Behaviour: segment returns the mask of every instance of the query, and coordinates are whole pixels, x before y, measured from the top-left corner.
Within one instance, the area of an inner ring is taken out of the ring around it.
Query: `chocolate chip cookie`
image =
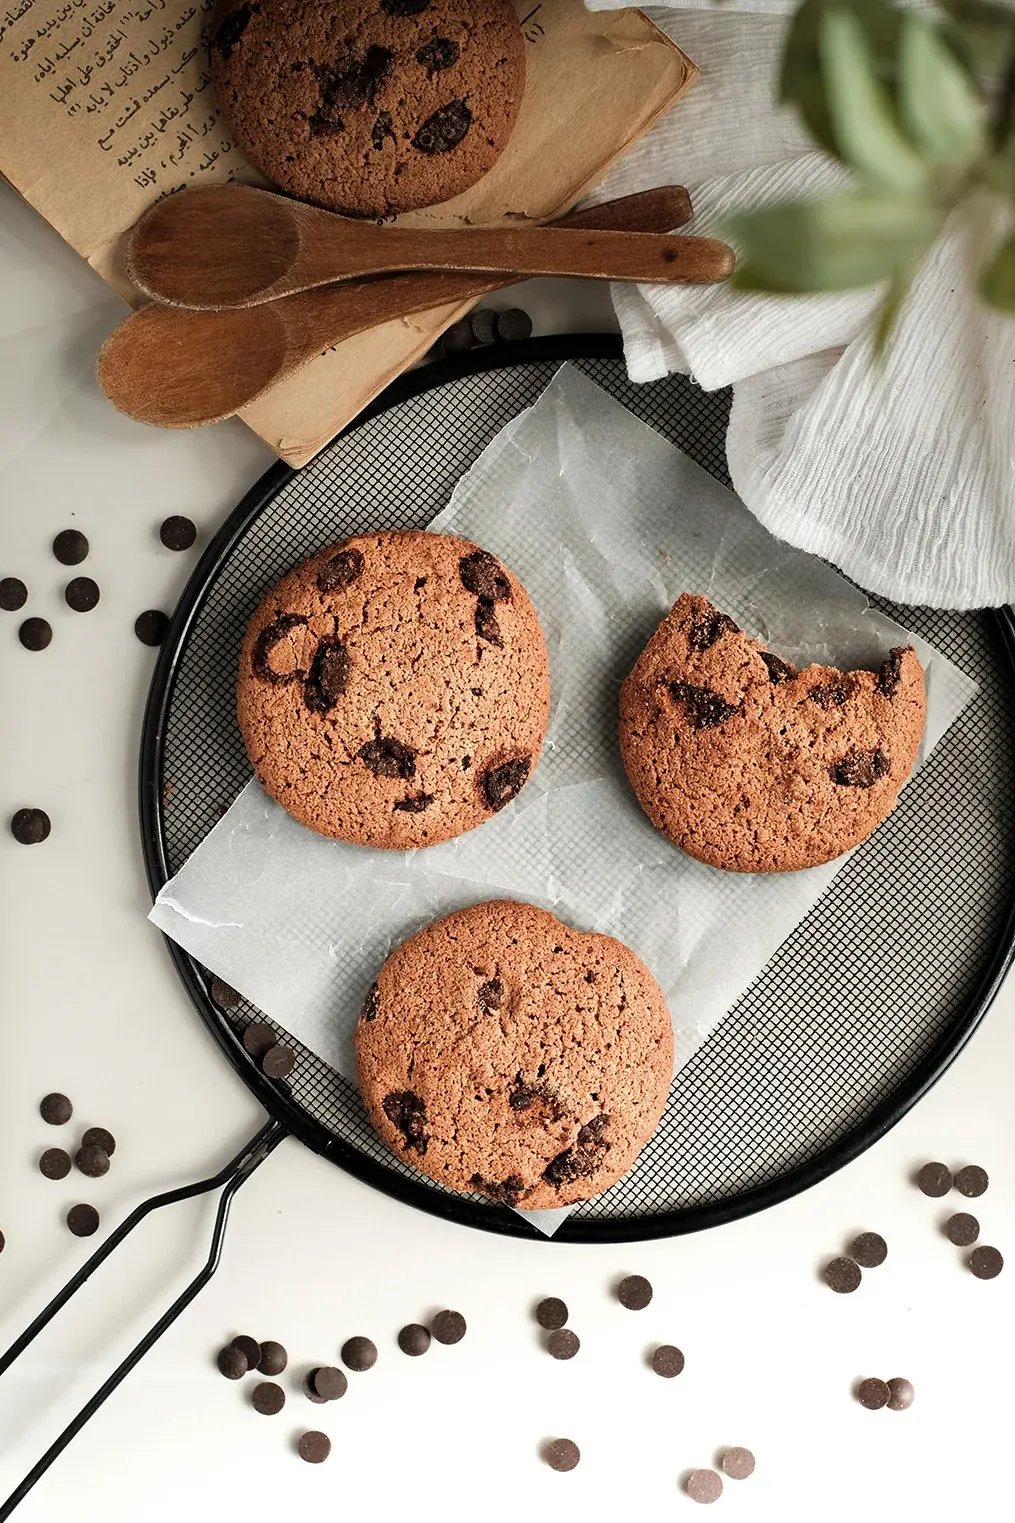
[[[529,1208],[556,1207],[584,1200],[606,1189],[626,1172],[657,1127],[673,1072],[673,1033],[664,997],[647,968],[625,945],[606,935],[576,932],[548,912],[528,904],[503,900],[482,903],[434,922],[398,947],[383,966],[365,1004],[356,1033],[357,1066],[362,1093],[372,1124],[397,1157],[453,1190],[478,1192],[498,1203]]]
[[[468,540],[423,532],[394,532],[352,538],[322,551],[290,573],[268,593],[250,621],[241,652],[237,692],[238,723],[252,764],[266,791],[299,821],[328,836],[365,845],[401,848],[431,845],[479,826],[516,797],[532,773],[546,732],[549,708],[548,657],[538,617],[523,587],[503,564]]]
[[[511,0],[223,0],[216,11],[210,34],[211,68],[219,103],[243,152],[262,172],[289,193],[339,211],[377,216],[445,202],[474,184],[491,168],[508,141],[517,116],[525,80],[524,40]]]
[[[777,873],[827,862],[868,838],[894,807],[899,790],[912,769],[925,725],[926,701],[923,669],[911,646],[893,649],[877,671],[843,671],[813,664],[800,671],[747,636],[705,598],[685,593],[658,627],[621,689],[619,739],[627,774],[644,812],[669,839],[702,862],[734,871]]]

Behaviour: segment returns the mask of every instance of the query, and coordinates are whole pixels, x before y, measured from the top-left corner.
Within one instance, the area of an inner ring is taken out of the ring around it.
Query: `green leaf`
[[[820,21],[819,40],[822,71],[833,134],[843,160],[871,184],[907,193],[918,191],[928,183],[928,168],[898,125],[893,100],[881,82],[861,24],[851,12],[836,6],[826,11]]]
[[[903,18],[899,46],[899,115],[914,141],[932,163],[965,168],[983,153],[987,144],[983,104],[977,86],[940,37],[936,27],[912,13]]]
[[[793,292],[831,291],[873,284],[917,263],[940,229],[941,213],[921,198],[880,195],[863,191],[832,195],[822,200],[792,203],[733,216],[724,221],[724,231],[743,254],[731,283],[741,289]]]
[[[981,272],[979,282],[980,293],[986,302],[997,310],[1007,314],[1015,314],[1015,234],[1010,234],[1000,245]]]
[[[913,271],[908,269],[898,272],[893,276],[875,317],[872,334],[872,343],[874,358],[879,362],[883,360],[891,334],[894,328],[912,283]]]
[[[822,20],[830,7],[830,0],[805,0],[794,15],[787,32],[779,81],[779,98],[782,103],[795,105],[816,140],[836,157],[841,157],[830,117],[822,72],[819,38]],[[884,80],[893,78],[899,20],[897,13],[883,0],[837,0],[839,7],[848,9],[862,28],[879,76]]]

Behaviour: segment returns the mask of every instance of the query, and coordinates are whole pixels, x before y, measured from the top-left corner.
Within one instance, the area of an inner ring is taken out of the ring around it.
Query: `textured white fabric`
[[[991,313],[971,296],[970,271],[978,263],[980,244],[969,230],[951,225],[918,277],[882,367],[872,363],[866,329],[879,293],[873,289],[794,299],[757,296],[721,288],[613,286],[631,379],[645,382],[675,370],[690,373],[706,390],[735,386],[727,449],[732,480],[741,497],[771,532],[804,549],[825,556],[867,588],[903,602],[958,608],[998,605],[1015,597],[1015,323]],[[687,232],[706,232],[730,209],[819,194],[846,183],[842,170],[814,147],[795,115],[774,104],[778,63],[790,0],[738,0],[730,7],[684,0],[682,9],[650,9],[648,13],[695,59],[703,75],[689,95],[638,144],[595,193],[598,200],[661,183],[684,182],[692,192],[696,215]],[[592,8],[614,8],[617,0],[586,0]]]

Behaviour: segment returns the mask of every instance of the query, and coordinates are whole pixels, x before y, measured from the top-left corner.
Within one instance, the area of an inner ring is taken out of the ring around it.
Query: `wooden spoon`
[[[708,283],[725,279],[734,269],[734,253],[718,240],[662,236],[654,233],[533,226],[465,230],[411,229],[359,222],[253,187],[229,184],[191,189],[162,200],[143,217],[132,232],[127,248],[127,268],[133,282],[145,293],[165,303],[199,309],[252,305],[342,280],[406,270],[483,271],[513,276],[550,275],[667,283]]]
[[[154,304],[131,315],[104,342],[98,358],[98,383],[115,407],[139,421],[168,428],[189,428],[215,422],[236,412],[325,349],[376,324],[436,306],[473,300],[513,282],[484,275],[443,275],[409,274],[300,293],[253,307],[200,312]],[[561,225],[618,229],[670,230],[689,221],[692,206],[685,188],[659,187],[570,214]]]

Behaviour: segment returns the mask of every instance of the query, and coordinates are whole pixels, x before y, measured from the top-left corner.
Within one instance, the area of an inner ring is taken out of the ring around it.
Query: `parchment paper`
[[[724,487],[576,370],[565,365],[535,405],[501,431],[457,488],[433,527],[476,540],[515,569],[536,604],[550,647],[554,704],[547,744],[533,778],[515,802],[476,831],[431,849],[401,853],[359,848],[323,839],[293,821],[252,781],[175,878],[161,892],[149,918],[347,1077],[355,1078],[351,1036],[365,992],[392,945],[434,917],[492,896],[516,897],[543,905],[578,927],[612,933],[638,951],[662,985],[674,1020],[677,1068],[688,1061],[830,883],[845,859],[798,873],[766,876],[726,873],[695,862],[667,842],[645,819],[625,779],[615,739],[617,688],[658,621],[683,590],[702,592],[776,652],[799,664],[877,665],[892,645],[913,642],[928,674],[928,721],[921,762],[974,694],[976,685],[923,641],[867,608],[866,598],[827,566],[774,540]],[[550,1233],[567,1212],[524,1212]]]
[[[193,184],[232,179],[262,183],[220,122],[207,67],[205,27],[216,0],[0,0],[0,171],[95,269],[128,300],[136,299],[121,265],[121,236],[155,200]],[[516,0],[526,40],[527,83],[518,121],[506,150],[477,186],[441,206],[398,219],[404,225],[498,224],[547,219],[570,207],[696,78],[696,68],[669,39],[635,9],[594,15],[578,0]],[[240,414],[267,443],[293,465],[304,464],[398,374],[424,355],[444,328],[475,303],[466,302],[386,324],[328,350]]]

